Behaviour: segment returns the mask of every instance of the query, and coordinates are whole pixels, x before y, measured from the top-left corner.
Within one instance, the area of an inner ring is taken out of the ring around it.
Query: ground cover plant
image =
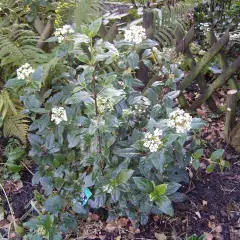
[[[177,100],[179,94],[178,85],[188,70],[186,57],[174,51],[174,23],[183,30],[187,30],[193,21],[192,14],[188,15],[190,7],[195,5],[193,0],[184,9],[177,6],[169,10],[163,9],[162,12],[176,14],[164,22],[161,18],[161,10],[154,9],[154,34],[150,34],[141,24],[141,12],[139,22],[126,23],[116,31],[116,24],[101,16],[105,3],[100,1],[81,1],[76,5],[72,0],[67,4],[62,1],[46,1],[10,1],[1,3],[0,8],[1,23],[0,32],[1,80],[0,108],[2,132],[5,139],[9,138],[4,151],[3,179],[19,183],[22,168],[27,169],[32,179],[32,184],[35,188],[30,209],[21,220],[15,218],[4,182],[0,186],[10,212],[8,231],[2,232],[2,239],[76,239],[80,238],[79,223],[87,221],[92,212],[102,212],[104,221],[111,222],[125,218],[129,221],[135,230],[147,224],[153,215],[174,217],[174,205],[188,201],[188,196],[184,190],[187,185],[191,186],[193,175],[199,168],[209,173],[218,168],[222,171],[230,166],[224,155],[225,149],[215,149],[208,153],[205,170],[201,159],[206,157],[201,132],[205,128],[209,118],[202,114],[198,115],[179,108]],[[205,53],[199,44],[193,43],[192,48],[196,50],[194,54],[195,59]],[[149,7],[155,2],[147,1],[134,2],[134,7]],[[230,15],[236,25],[235,13],[237,2],[227,13],[226,20]],[[20,6],[24,9],[21,15],[4,14]],[[205,239],[208,235],[188,235],[184,239]],[[141,81],[141,71],[143,67],[147,70],[147,80]],[[36,33],[39,29],[36,24],[46,24],[39,37]],[[220,229],[212,222],[211,229],[216,232]],[[87,8],[89,13],[88,19],[82,16]],[[198,12],[195,17],[199,22],[202,15]],[[159,234],[155,234],[156,239],[161,239]],[[187,9],[186,16],[182,13]]]

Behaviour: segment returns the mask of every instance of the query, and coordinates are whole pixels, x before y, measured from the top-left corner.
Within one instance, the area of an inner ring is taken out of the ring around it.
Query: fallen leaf
[[[157,240],[167,240],[167,238],[165,234],[163,233],[155,233],[155,236]]]
[[[214,231],[218,233],[221,233],[222,231],[222,227],[223,226],[219,225],[215,227]]]
[[[6,219],[4,219],[0,221],[0,228],[5,228],[5,229],[9,228],[10,224]]]
[[[11,215],[8,215],[7,218],[7,220],[11,223],[16,221],[16,220],[15,216]]]
[[[127,218],[119,218],[118,221],[119,219],[119,223],[121,227],[126,227],[128,225],[129,219]]]
[[[156,222],[160,219],[158,215],[154,215],[153,218],[154,221]]]
[[[213,235],[210,233],[205,232],[204,234],[205,236],[205,240],[213,240]]]
[[[204,200],[202,202],[203,206],[206,206],[208,202]]]
[[[138,227],[135,231],[136,234],[139,234],[141,232],[139,228]]]
[[[115,240],[121,240],[121,236],[117,236]]]
[[[195,214],[199,217],[197,218],[201,219],[201,215],[200,212],[195,212]]]
[[[215,216],[214,215],[210,215],[209,218],[211,220],[215,220]]]
[[[129,231],[132,233],[134,233],[134,227],[133,226],[129,226]]]
[[[111,232],[115,231],[117,227],[115,223],[108,223],[105,228],[105,231],[110,232]]]

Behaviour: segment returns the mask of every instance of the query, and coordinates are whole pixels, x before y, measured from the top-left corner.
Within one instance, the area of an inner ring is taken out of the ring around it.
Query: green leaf
[[[172,216],[174,212],[171,202],[168,197],[164,196],[160,196],[158,200],[157,199],[156,204],[162,212],[171,216]]]
[[[208,173],[214,172],[213,171],[215,167],[215,165],[211,163],[212,164],[209,164],[206,170],[207,174]]]
[[[138,48],[143,49],[151,48],[158,45],[159,44],[155,41],[150,39],[145,39],[147,40],[143,40],[138,46]]]
[[[193,157],[196,159],[200,159],[198,158],[202,157],[203,153],[203,149],[198,149],[193,155]]]
[[[69,148],[72,148],[78,145],[80,141],[80,136],[76,135],[75,131],[74,130],[70,130],[72,131],[69,131],[67,135],[67,139],[69,144],[68,145]]]
[[[161,184],[157,186],[156,186],[153,192],[152,191],[149,195],[151,201],[156,201],[160,198],[159,197],[165,194],[167,189],[167,184]]]
[[[122,157],[126,157],[129,158],[134,157],[140,155],[141,155],[136,149],[132,148],[121,148],[113,150],[113,153],[118,156]]]
[[[158,196],[164,195],[166,192],[167,188],[167,184],[161,184],[155,187],[155,191],[157,192]]]
[[[102,18],[100,18],[94,21],[94,22],[90,24],[89,29],[90,30],[89,37],[93,38],[94,37],[98,34],[100,28],[102,23]]]
[[[125,169],[119,173],[118,174],[116,177],[115,181],[117,185],[120,185],[125,183],[130,179],[133,174],[134,170],[126,169]]]
[[[133,179],[136,185],[142,192],[147,193],[152,193],[150,192],[154,191],[154,187],[153,183],[145,178],[141,177],[133,177]]]
[[[182,185],[178,183],[174,182],[169,182],[168,184],[167,182],[167,186],[166,195],[169,195],[175,193]]]
[[[14,79],[9,79],[5,85],[4,87],[9,88],[19,88],[23,86],[28,82],[24,79],[12,78]]]
[[[193,118],[191,125],[191,129],[200,129],[206,125],[206,122],[200,118]]]
[[[210,157],[212,161],[217,162],[219,162],[223,155],[225,150],[223,149],[219,149],[215,151],[211,154],[211,157]]]
[[[195,170],[199,170],[198,169],[200,165],[200,163],[198,159],[193,159],[192,161],[192,165]]]
[[[65,232],[67,232],[67,230],[71,229],[73,232],[77,232],[78,228],[77,222],[75,217],[71,214],[67,213],[63,213],[61,216],[61,221],[64,228],[66,228],[66,231]]]
[[[54,141],[55,137],[53,133],[51,133],[47,135],[45,145],[47,148],[48,149],[52,149],[54,146]]]
[[[87,210],[78,202],[75,202],[72,207],[72,210],[77,213],[81,215],[83,215],[87,214]]]
[[[139,56],[136,52],[132,52],[128,55],[127,60],[127,61],[129,65],[133,70],[136,69],[137,65],[138,67],[139,60]]]
[[[56,213],[60,212],[63,207],[63,199],[59,196],[55,196],[46,200],[43,206],[48,212],[52,213]]]
[[[65,103],[68,104],[77,104],[82,102],[87,103],[93,103],[93,100],[88,92],[84,91],[81,91],[77,92],[73,94],[69,97],[66,99]]]
[[[188,198],[186,194],[180,192],[176,192],[167,197],[170,199],[170,200],[176,203],[182,202],[188,200]]]
[[[153,153],[148,156],[148,159],[152,161],[152,163],[157,170],[161,172],[159,173],[163,173],[164,169],[164,166],[166,162],[166,160],[163,152],[155,152],[157,153]]]

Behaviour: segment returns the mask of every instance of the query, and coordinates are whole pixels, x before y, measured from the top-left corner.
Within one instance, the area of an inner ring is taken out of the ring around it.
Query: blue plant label
[[[86,187],[84,187],[80,196],[80,201],[82,206],[85,206],[89,199],[92,195],[91,191]]]

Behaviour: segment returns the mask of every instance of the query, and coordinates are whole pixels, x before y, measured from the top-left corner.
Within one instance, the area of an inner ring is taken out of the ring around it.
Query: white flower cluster
[[[139,26],[133,25],[128,28],[130,29],[125,30],[125,41],[132,42],[136,43],[137,44],[141,43],[145,38],[146,40],[146,36],[145,29],[141,26]]]
[[[132,106],[128,109],[123,109],[122,114],[122,115],[124,118],[128,116],[132,116],[131,115],[135,117],[141,116],[146,114],[147,112],[147,107],[144,105],[138,105],[136,104]]]
[[[162,147],[163,143],[161,139],[162,133],[162,131],[161,130],[157,128],[154,132],[154,134],[148,133],[145,134],[144,143],[144,147],[149,148],[150,152],[156,152]]]
[[[34,71],[34,70],[29,63],[27,63],[21,66],[21,67],[17,69],[17,78],[20,79],[28,79],[30,76]]]
[[[61,28],[57,28],[54,34],[57,38],[58,36],[58,42],[60,43],[69,35],[75,32],[73,28],[69,25],[65,25]]]
[[[113,186],[109,185],[111,184],[107,184],[103,186],[103,192],[112,193],[114,189]]]
[[[101,114],[105,112],[106,111],[112,111],[114,108],[114,99],[110,97],[106,97],[98,96],[97,99],[97,105],[99,113],[101,113]]]
[[[229,33],[230,35],[230,40],[235,41],[240,41],[240,31],[238,32]]]
[[[168,127],[173,128],[175,129],[177,133],[185,133],[191,129],[192,118],[188,112],[187,114],[184,110],[180,109],[177,109],[169,114],[169,116]]]
[[[209,32],[210,30],[210,24],[208,23],[200,23],[200,30],[203,30],[203,32]]]
[[[54,107],[52,110],[51,121],[55,121],[56,124],[58,124],[62,122],[63,121],[67,121],[68,119],[67,120],[67,115],[65,109],[62,107]]]

